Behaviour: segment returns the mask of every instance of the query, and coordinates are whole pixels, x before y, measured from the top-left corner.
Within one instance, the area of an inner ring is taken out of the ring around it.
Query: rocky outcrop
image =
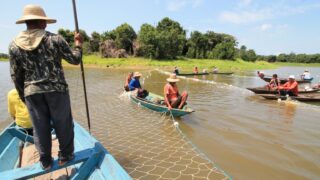
[[[128,55],[125,49],[117,49],[116,44],[114,41],[115,40],[106,40],[100,44],[100,52],[102,57],[107,58],[124,58],[128,57]]]

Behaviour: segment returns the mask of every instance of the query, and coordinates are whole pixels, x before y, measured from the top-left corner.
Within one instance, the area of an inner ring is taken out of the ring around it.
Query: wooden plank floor
[[[39,162],[39,154],[35,147],[35,145],[31,144],[29,144],[23,148],[21,164],[21,167],[23,167]],[[69,167],[67,168],[61,169],[53,172],[42,175],[32,179],[39,180],[64,180],[69,179],[69,176],[75,172],[75,168]],[[56,139],[52,141],[52,157],[56,159],[58,155],[59,148],[59,144],[57,139]]]

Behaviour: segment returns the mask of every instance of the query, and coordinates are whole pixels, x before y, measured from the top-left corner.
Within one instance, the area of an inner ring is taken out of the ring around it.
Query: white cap
[[[295,76],[294,75],[290,75],[289,78],[290,79],[295,79]]]

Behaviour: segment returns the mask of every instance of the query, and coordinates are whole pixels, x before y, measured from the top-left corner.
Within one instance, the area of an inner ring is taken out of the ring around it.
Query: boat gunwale
[[[143,102],[151,105],[154,106],[165,109],[169,112],[168,108],[167,107],[167,106],[157,104],[152,102],[138,97],[131,93],[130,96],[130,97],[139,101],[142,101]],[[188,107],[188,110],[173,108],[172,109],[172,110],[180,112],[184,112],[188,114],[196,111]],[[151,93],[150,93],[149,94],[150,97],[150,94],[153,95],[159,96],[155,94]]]

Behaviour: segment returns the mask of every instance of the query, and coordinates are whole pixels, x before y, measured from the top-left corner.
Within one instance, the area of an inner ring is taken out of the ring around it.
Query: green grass
[[[2,62],[8,61],[8,59],[0,58],[0,61],[4,61]]]
[[[94,55],[89,55],[83,57],[84,64],[89,65],[94,65],[100,67],[106,67],[106,66],[118,68],[126,68],[124,67],[133,68],[144,68],[148,67],[159,68],[163,69],[172,70],[174,66],[178,66],[182,71],[191,71],[196,66],[198,66],[199,70],[205,69],[210,70],[215,66],[219,68],[220,71],[243,71],[259,69],[269,69],[279,67],[275,64],[262,61],[254,62],[255,63],[250,62],[246,62],[239,59],[235,61],[231,61],[210,59],[189,59],[167,60],[156,60],[141,58],[132,58],[134,57],[126,58],[102,58],[98,56]]]

